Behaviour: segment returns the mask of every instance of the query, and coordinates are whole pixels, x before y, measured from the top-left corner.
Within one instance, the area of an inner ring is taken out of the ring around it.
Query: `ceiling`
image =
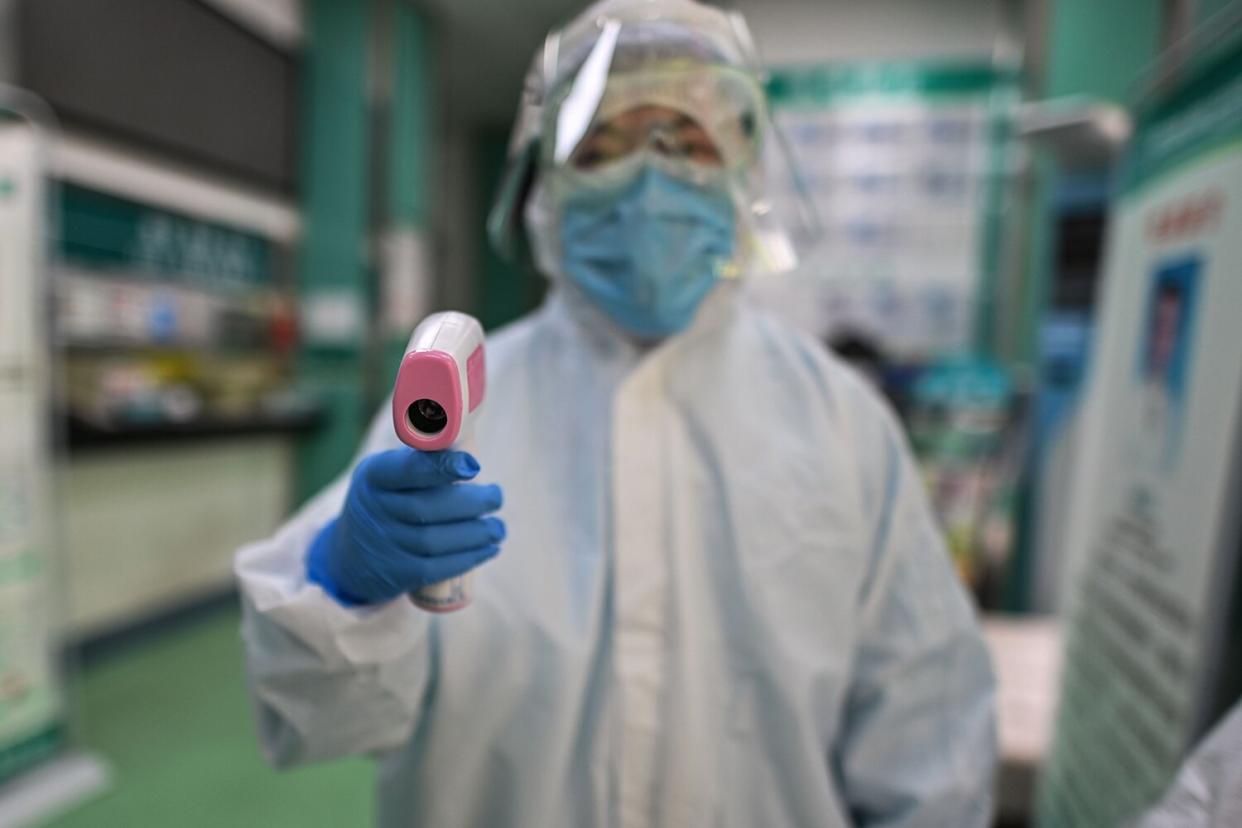
[[[438,27],[433,42],[437,48],[442,81],[443,104],[451,118],[471,122],[503,124],[512,117],[524,72],[530,59],[551,26],[566,20],[588,4],[585,0],[459,0],[408,0],[427,12]],[[295,48],[305,40],[305,0],[202,0],[280,47]]]
[[[571,17],[588,4],[582,0],[522,0],[521,4],[508,0],[424,0],[424,4],[439,22],[440,63],[445,76],[441,89],[446,98],[444,103],[451,117],[494,125],[506,124],[512,119],[526,69],[549,29]]]
[[[1021,8],[1027,0],[707,0],[722,5],[737,7],[746,13],[763,55],[779,63],[822,60],[827,54],[838,58],[939,56],[987,53],[1004,25],[1002,8]],[[441,105],[452,122],[501,126],[512,119],[526,66],[548,30],[585,8],[590,0],[386,0],[415,3],[435,21]],[[305,0],[203,0],[281,46],[294,49],[304,38]]]
[[[1022,7],[1024,0],[719,0],[713,4],[737,8],[745,14],[763,56],[775,64],[835,59],[944,57],[989,55],[1008,26],[1005,9]],[[415,0],[437,20],[445,106],[450,117],[497,125],[511,121],[525,72],[547,31],[587,7],[588,0]]]

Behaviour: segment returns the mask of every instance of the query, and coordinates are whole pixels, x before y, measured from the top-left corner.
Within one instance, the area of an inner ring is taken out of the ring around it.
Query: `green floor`
[[[374,770],[367,760],[348,760],[285,773],[274,772],[265,765],[258,750],[243,682],[237,611],[224,609],[99,658],[82,670],[77,682],[83,736],[88,748],[101,754],[111,765],[115,782],[111,791],[49,824],[57,828],[105,828],[257,826],[261,828],[371,825]]]

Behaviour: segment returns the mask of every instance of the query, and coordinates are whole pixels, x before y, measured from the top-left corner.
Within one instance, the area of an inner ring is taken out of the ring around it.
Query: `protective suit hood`
[[[741,15],[687,0],[600,0],[563,27],[550,32],[527,73],[509,148],[509,159],[489,216],[488,231],[492,244],[504,257],[530,260],[546,277],[562,278],[556,172],[593,120],[642,103],[685,110],[711,134],[727,155],[728,191],[737,209],[738,257],[732,274],[782,272],[795,266],[801,246],[818,233],[811,206],[799,199],[799,214],[806,217],[805,226],[784,227],[775,219],[769,182],[771,170],[790,170],[790,160],[771,121],[763,86],[765,78],[749,31]]]

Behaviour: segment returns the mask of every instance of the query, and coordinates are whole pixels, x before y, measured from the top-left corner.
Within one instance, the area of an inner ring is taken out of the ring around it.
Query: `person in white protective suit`
[[[489,228],[501,244],[525,244],[553,285],[544,307],[488,340],[488,397],[476,427],[477,461],[459,452],[423,455],[399,445],[386,412],[379,413],[352,470],[310,502],[272,538],[242,548],[235,563],[244,599],[243,633],[262,746],[278,767],[364,752],[381,761],[378,820],[384,826],[978,826],[989,824],[995,748],[992,668],[970,604],[954,574],[899,427],[866,383],[813,342],[749,306],[738,276],[760,273],[789,259],[768,205],[759,158],[771,128],[744,27],[735,15],[685,0],[605,0],[549,36],[526,84],[507,173]],[[478,565],[474,603],[456,613],[428,614],[403,597],[406,590]]]
[[[1235,828],[1242,825],[1242,702],[1238,702],[1197,747],[1181,769],[1175,781],[1161,801],[1133,824],[1130,828]]]

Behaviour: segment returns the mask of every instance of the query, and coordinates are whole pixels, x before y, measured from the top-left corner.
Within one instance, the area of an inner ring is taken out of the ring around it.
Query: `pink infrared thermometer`
[[[419,451],[438,451],[450,448],[470,449],[473,420],[484,398],[485,388],[484,334],[481,325],[473,316],[458,312],[441,312],[429,316],[419,324],[401,361],[395,383],[392,406],[394,429],[401,442]],[[422,587],[409,594],[418,607],[434,612],[450,612],[466,606],[472,601],[472,572]]]

